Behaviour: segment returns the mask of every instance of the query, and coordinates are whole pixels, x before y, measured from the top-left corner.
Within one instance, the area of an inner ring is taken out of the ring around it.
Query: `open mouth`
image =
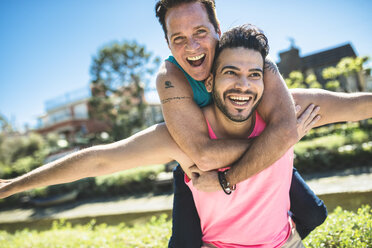
[[[200,66],[204,61],[205,57],[205,54],[201,54],[201,55],[191,57],[187,57],[186,59],[189,64],[194,67]]]
[[[232,105],[239,106],[245,106],[254,98],[250,96],[228,96],[228,99],[234,104]]]

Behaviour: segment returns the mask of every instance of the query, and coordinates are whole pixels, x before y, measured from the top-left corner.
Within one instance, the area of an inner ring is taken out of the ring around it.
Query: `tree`
[[[13,128],[11,124],[8,121],[5,116],[3,116],[0,112],[0,133],[4,133],[13,132]]]
[[[316,76],[312,73],[306,76],[306,79],[304,76],[301,71],[292,71],[289,75],[289,77],[285,79],[286,85],[287,83],[288,88],[321,88],[321,86],[317,80]]]
[[[90,69],[92,80],[91,79],[92,98],[90,102],[91,107],[90,112],[91,117],[103,120],[110,124],[112,128],[111,133],[113,140],[118,140],[130,136],[136,128],[142,128],[144,125],[144,112],[145,108],[144,95],[144,90],[148,87],[149,78],[158,66],[160,61],[159,57],[154,57],[151,52],[146,51],[146,48],[134,41],[130,43],[126,41],[122,43],[115,42],[100,49],[94,58]]]
[[[366,57],[346,57],[340,60],[340,62],[334,67],[330,67],[323,69],[322,74],[323,78],[329,80],[326,84],[326,89],[334,90],[339,89],[341,85],[339,81],[342,76],[346,78],[355,75],[358,79],[357,89],[360,91],[366,91],[365,73],[369,73],[370,69],[363,66],[369,61],[369,57],[365,56]],[[348,88],[344,86],[342,91],[348,92]]]

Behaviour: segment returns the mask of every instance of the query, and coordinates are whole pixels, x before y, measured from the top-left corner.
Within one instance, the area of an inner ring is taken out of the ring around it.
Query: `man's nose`
[[[251,83],[249,79],[245,77],[240,77],[242,78],[239,78],[235,84],[235,88],[242,89],[242,90],[249,89],[251,87]]]
[[[198,49],[200,45],[198,41],[192,38],[190,39],[188,39],[188,41],[186,45],[186,50],[189,51],[194,51]]]

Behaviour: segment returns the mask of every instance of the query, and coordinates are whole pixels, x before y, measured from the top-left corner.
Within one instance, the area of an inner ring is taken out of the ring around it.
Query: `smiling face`
[[[263,79],[263,58],[261,54],[254,50],[241,47],[236,48],[227,48],[222,51],[219,56],[216,65],[217,66],[216,70],[215,77],[211,76],[206,82],[207,91],[212,92],[215,106],[218,108],[217,114],[223,114],[229,119],[235,122],[242,122],[248,120],[257,107],[262,97],[264,88]]]
[[[209,20],[205,7],[200,2],[196,2],[192,3],[184,4],[169,9],[165,17],[165,22],[167,30],[167,37],[168,45],[173,55],[182,68],[194,79],[200,81],[205,80],[209,75],[213,62],[216,45],[220,36],[220,31],[216,32],[215,28]]]

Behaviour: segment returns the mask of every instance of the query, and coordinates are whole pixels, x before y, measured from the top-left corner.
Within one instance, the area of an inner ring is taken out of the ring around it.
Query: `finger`
[[[313,110],[315,106],[314,104],[310,104],[305,110],[298,118],[297,120],[297,124],[299,124],[304,123],[304,122],[309,116]]]
[[[295,107],[295,111],[297,115],[301,109],[301,106],[300,105],[296,105]]]
[[[314,127],[314,126],[321,118],[321,116],[320,115],[316,115],[311,122],[307,125],[306,129],[306,133],[307,132]]]
[[[308,118],[306,119],[304,123],[306,127],[307,126],[313,121],[313,120],[317,114],[319,112],[320,108],[319,106],[316,106],[310,114]]]

